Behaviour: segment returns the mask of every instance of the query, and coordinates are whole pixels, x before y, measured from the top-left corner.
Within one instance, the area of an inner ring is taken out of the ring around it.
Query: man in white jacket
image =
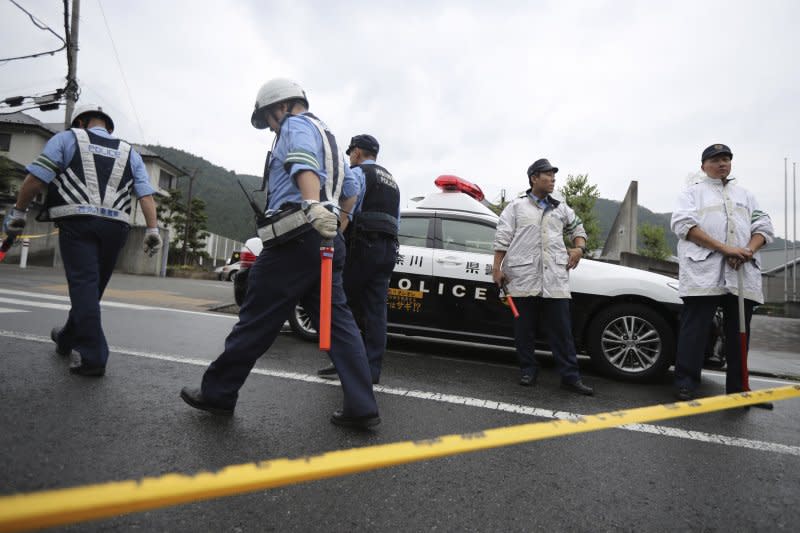
[[[700,381],[706,341],[717,306],[723,309],[727,358],[726,393],[743,391],[742,366],[739,341],[738,292],[738,269],[743,268],[746,328],[749,344],[750,322],[754,305],[763,302],[759,249],[773,240],[774,230],[769,216],[760,210],[753,194],[734,183],[734,178],[730,178],[732,151],[725,144],[714,144],[704,150],[701,157],[701,168],[705,174],[702,180],[686,188],[681,194],[671,220],[671,228],[678,237],[679,275],[679,292],[684,302],[677,350],[675,378],[676,396],[681,401],[691,400]]]
[[[569,270],[576,267],[585,253],[586,233],[580,219],[568,205],[552,197],[557,169],[546,159],[539,159],[528,168],[528,178],[531,187],[524,196],[513,200],[500,215],[493,245],[494,250],[493,281],[502,287],[507,283],[507,293],[514,298],[519,314],[515,322],[515,343],[521,367],[520,385],[531,386],[536,382],[538,367],[534,354],[535,335],[538,319],[544,320],[549,343],[561,375],[561,388],[583,395],[593,395],[593,389],[582,382],[578,366],[572,330],[570,309]],[[574,248],[567,249],[564,242],[565,233],[572,240]]]

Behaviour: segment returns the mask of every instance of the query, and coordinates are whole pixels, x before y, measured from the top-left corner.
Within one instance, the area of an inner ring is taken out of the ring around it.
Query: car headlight
[[[667,282],[667,285],[677,291],[679,291],[679,284],[677,281],[673,281],[671,282]]]

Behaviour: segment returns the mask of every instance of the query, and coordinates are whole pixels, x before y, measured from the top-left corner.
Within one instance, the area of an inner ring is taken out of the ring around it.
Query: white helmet
[[[266,129],[268,124],[262,113],[263,109],[273,104],[296,98],[301,99],[305,102],[306,107],[308,107],[308,100],[302,87],[296,82],[289,79],[277,78],[269,81],[262,86],[258,92],[256,99],[254,110],[251,117],[251,124],[258,129]]]
[[[71,125],[71,127],[78,127],[77,121],[82,115],[90,113],[101,115],[106,122],[109,133],[113,133],[114,129],[114,124],[112,119],[109,114],[105,112],[101,106],[97,104],[84,104],[76,108],[73,114]]]

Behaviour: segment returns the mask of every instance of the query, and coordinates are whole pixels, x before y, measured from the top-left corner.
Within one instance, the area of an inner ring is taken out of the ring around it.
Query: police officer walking
[[[585,253],[586,233],[580,219],[568,205],[552,197],[557,169],[546,159],[538,159],[527,170],[530,188],[525,195],[512,201],[502,212],[498,222],[494,243],[493,281],[502,287],[507,283],[508,294],[514,298],[520,316],[514,320],[515,344],[521,367],[520,385],[535,386],[539,369],[535,357],[535,333],[539,319],[544,321],[550,346],[561,375],[561,388],[583,395],[592,395],[594,390],[581,381],[572,331],[570,308],[569,270],[575,268]],[[572,240],[574,248],[567,249],[564,243],[564,233]]]
[[[343,274],[344,288],[348,303],[362,332],[373,384],[379,383],[383,356],[386,346],[387,310],[387,297],[390,280],[397,256],[400,194],[398,186],[389,171],[376,163],[380,145],[374,136],[363,134],[352,138],[346,153],[349,157],[353,173],[360,184],[360,190],[353,212],[353,221],[346,226],[347,257]],[[336,375],[336,368],[332,366],[317,372],[322,377],[332,377]]]
[[[70,372],[78,375],[99,377],[104,375],[109,352],[102,326],[99,302],[110,279],[119,254],[127,239],[129,231],[132,191],[138,198],[147,226],[143,245],[145,253],[152,257],[161,248],[162,242],[158,232],[154,192],[141,157],[128,143],[112,136],[114,124],[110,115],[97,105],[83,105],[76,110],[71,129],[57,134],[47,142],[41,155],[27,167],[28,173],[19,192],[15,206],[6,217],[3,229],[10,235],[19,235],[25,226],[27,208],[35,196],[46,189],[47,197],[45,206],[47,214],[59,229],[59,245],[69,289],[71,306],[66,324],[50,331],[58,354],[63,356],[74,355],[70,363]]]
[[[274,79],[261,86],[250,121],[256,129],[270,129],[277,135],[266,163],[267,213],[259,225],[259,236],[264,242],[263,250],[250,270],[247,291],[239,313],[239,320],[225,341],[225,350],[206,370],[199,388],[184,387],[181,392],[182,399],[193,407],[222,415],[232,414],[238,398],[238,392],[256,361],[272,344],[298,301],[318,320],[320,284],[320,246],[323,240],[334,240],[330,356],[340,376],[344,397],[343,408],[334,412],[329,421],[337,425],[366,429],[380,422],[363,343],[352,315],[347,305],[342,285],[342,271],[345,259],[344,238],[337,232],[338,218],[334,211],[339,198],[354,197],[358,191],[352,174],[336,144],[335,138],[321,121],[308,111],[309,105],[305,92],[296,82],[285,79]]]
[[[702,180],[686,188],[681,194],[671,220],[672,231],[678,236],[679,276],[679,293],[684,302],[682,312],[675,367],[675,393],[678,400],[691,400],[700,381],[707,335],[717,308],[722,307],[727,362],[726,377],[726,393],[742,392],[743,388],[739,333],[738,298],[738,270],[743,269],[746,332],[749,344],[750,322],[754,305],[764,302],[758,250],[775,238],[770,216],[760,209],[754,195],[734,182],[730,176],[732,152],[725,144],[714,144],[703,150],[701,157]]]

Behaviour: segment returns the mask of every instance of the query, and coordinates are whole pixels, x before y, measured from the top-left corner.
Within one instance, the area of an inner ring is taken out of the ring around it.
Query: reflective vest
[[[397,217],[400,199],[399,189],[392,175],[384,168],[376,164],[363,164],[359,166],[365,175],[365,192],[360,211],[355,214],[353,222],[356,232],[379,232],[397,238],[399,222]]]
[[[77,141],[77,149],[68,167],[49,184],[46,205],[47,212],[51,219],[88,215],[120,221],[129,225],[132,196],[133,177],[129,162],[130,145],[118,139],[105,138],[83,129],[72,128]]]

